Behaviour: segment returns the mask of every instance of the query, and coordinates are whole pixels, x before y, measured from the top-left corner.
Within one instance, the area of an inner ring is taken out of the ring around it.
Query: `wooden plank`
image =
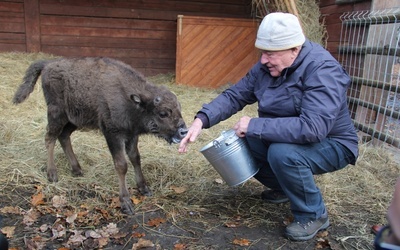
[[[245,2],[237,3],[232,2],[228,3],[224,3],[213,1],[206,2],[196,1],[167,1],[163,0],[141,1],[116,1],[100,0],[92,1],[70,0],[65,0],[61,3],[56,0],[43,0],[40,4],[51,5],[76,6],[86,8],[86,7],[93,8],[108,8],[113,9],[118,8],[125,9],[129,9],[133,11],[141,10],[160,11],[160,6],[162,6],[162,11],[167,12],[171,11],[175,12],[175,16],[179,13],[190,13],[192,16],[199,12],[204,13],[227,13],[235,15],[244,15],[249,14],[244,11],[246,4]]]
[[[13,44],[7,43],[2,43],[0,40],[0,52],[8,52],[12,51],[19,52],[25,52],[26,50],[26,45],[24,44],[19,44],[11,43]]]
[[[242,43],[245,35],[246,37],[251,32],[233,27],[228,26],[221,29],[215,29],[204,36],[200,36],[196,39],[202,43],[202,44],[196,47],[189,47],[185,50],[189,53],[185,58],[183,64],[183,70],[182,74],[191,76],[191,82],[199,82],[199,85],[207,84],[209,88],[218,84],[219,77],[214,74],[225,74],[220,71],[225,69],[225,62],[221,68],[219,68],[221,61],[227,61],[231,60],[240,61],[236,58],[224,58],[230,55],[234,55],[238,46],[237,45]],[[202,80],[207,77],[211,78],[206,81]],[[241,51],[246,50],[241,46]]]
[[[213,17],[191,16],[187,16],[185,19],[185,15],[180,15],[184,21],[186,26],[187,25],[196,25],[217,26],[225,26],[230,25],[228,26],[243,27],[247,27],[251,28],[255,27],[259,23],[253,19],[240,19],[236,18],[220,17],[217,18]]]
[[[26,44],[27,52],[40,52],[41,45],[40,44],[40,20],[39,5],[38,0],[25,0],[24,2],[25,14],[25,24],[26,40]]]
[[[2,13],[0,12],[0,24],[11,23],[19,24],[18,23],[24,24],[24,18],[22,17],[9,16],[5,16],[1,15]]]
[[[109,28],[132,29],[157,30],[169,30],[175,32],[176,30],[176,21],[146,20],[134,19],[112,18],[81,17],[69,16],[47,16],[45,15],[41,17],[41,26],[65,26],[80,27]]]
[[[124,58],[147,58],[160,60],[163,59],[173,59],[168,51],[162,50],[154,50],[132,49],[110,48],[97,48],[89,46],[85,47],[56,46],[44,46],[43,44],[42,49],[43,52],[58,55],[69,56],[67,55],[76,56],[82,55],[85,56],[102,56]]]
[[[88,46],[97,47],[120,48],[150,49],[152,50],[155,49],[164,50],[168,51],[175,50],[175,42],[167,39],[158,39],[160,40],[152,39],[123,38],[108,37],[100,39],[97,37],[75,36],[47,35],[43,35],[41,38],[42,45],[65,46],[81,47]]]
[[[23,13],[24,11],[24,7],[22,3],[10,2],[0,2],[0,12],[12,12]]]
[[[25,44],[25,36],[24,34],[12,33],[1,33],[0,31],[0,43],[17,44]]]
[[[235,83],[246,74],[250,67],[254,65],[260,57],[254,46],[257,28],[257,23],[246,19],[239,19],[202,17],[178,16],[177,38],[176,73],[176,82],[179,84],[209,88],[215,88],[228,83]]]
[[[42,26],[41,29],[42,35],[60,35],[79,36],[104,37],[124,38],[157,39],[173,39],[175,36],[175,32],[169,31],[139,30],[121,29],[99,28],[82,27],[76,28],[78,27],[52,26]]]
[[[22,23],[17,23],[4,21],[0,21],[0,32],[18,33],[24,33],[25,31],[25,25]]]

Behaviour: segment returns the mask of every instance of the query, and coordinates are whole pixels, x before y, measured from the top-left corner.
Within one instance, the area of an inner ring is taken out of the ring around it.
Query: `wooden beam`
[[[25,25],[26,39],[26,47],[27,52],[40,52],[41,48],[40,41],[40,19],[39,4],[39,0],[24,0]]]

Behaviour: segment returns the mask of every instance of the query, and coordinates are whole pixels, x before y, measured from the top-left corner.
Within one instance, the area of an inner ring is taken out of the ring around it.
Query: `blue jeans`
[[[291,202],[291,211],[294,217],[295,221],[306,222],[320,218],[326,211],[325,205],[320,190],[316,185],[313,175],[326,173],[335,171],[346,167],[349,163],[354,162],[354,155],[346,147],[332,139],[327,138],[320,142],[308,144],[268,143],[259,139],[255,138],[246,137],[253,155],[260,168],[258,173],[254,177],[264,185],[271,189],[284,192]]]

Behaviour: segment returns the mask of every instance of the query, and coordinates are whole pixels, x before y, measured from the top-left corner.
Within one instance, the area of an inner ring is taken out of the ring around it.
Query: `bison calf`
[[[114,164],[119,180],[119,196],[122,211],[129,214],[134,214],[134,208],[126,185],[127,162],[125,156],[125,152],[134,167],[137,186],[140,193],[144,195],[151,195],[141,169],[140,155],[138,149],[138,138],[140,134],[150,133],[165,139],[168,143],[178,143],[187,133],[186,125],[181,115],[181,108],[176,96],[166,88],[149,83],[144,77],[129,66],[119,61],[108,58],[85,58],[42,60],[34,62],[27,70],[22,83],[15,94],[13,101],[16,104],[23,102],[33,90],[39,76],[42,76],[42,86],[47,106],[48,125],[45,140],[48,153],[47,174],[49,181],[58,182],[57,171],[54,160],[54,149],[57,138],[72,168],[72,173],[77,176],[82,175],[81,167],[73,151],[70,136],[77,129],[100,129],[105,138],[112,156]]]

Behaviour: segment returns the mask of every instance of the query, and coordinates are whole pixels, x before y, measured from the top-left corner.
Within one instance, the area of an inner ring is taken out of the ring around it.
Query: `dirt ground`
[[[179,204],[176,214],[165,213],[163,207],[163,199],[176,199],[178,204],[182,202],[177,194],[166,197],[147,198],[144,206],[138,206],[136,214],[131,216],[121,214],[117,206],[113,209],[106,210],[101,208],[97,208],[82,216],[81,221],[75,220],[75,230],[86,230],[85,238],[78,237],[72,244],[72,229],[61,237],[55,237],[58,229],[60,236],[63,230],[55,225],[59,224],[66,228],[71,226],[62,215],[67,210],[79,210],[83,205],[79,208],[66,207],[57,209],[50,205],[51,201],[44,201],[39,205],[33,206],[31,201],[26,198],[36,196],[30,190],[16,189],[6,195],[3,192],[0,196],[0,208],[6,208],[11,204],[16,205],[26,211],[38,211],[38,216],[27,216],[27,212],[18,214],[8,213],[3,216],[3,226],[14,226],[15,228],[10,244],[11,249],[107,249],[111,250],[132,249],[299,249],[372,249],[372,245],[358,245],[357,241],[352,241],[350,234],[347,227],[339,225],[331,217],[331,226],[325,231],[320,232],[314,239],[304,242],[295,242],[282,237],[284,228],[290,219],[289,210],[289,204],[268,204],[260,201],[258,193],[251,193],[251,189],[241,188],[234,188],[219,194],[217,189],[215,195],[210,195],[205,204],[195,204],[196,198],[192,201],[195,209],[191,211],[179,211]],[[87,231],[109,227],[113,222],[119,230],[116,234],[108,234],[105,242],[101,242],[99,237],[89,237]],[[252,221],[252,209],[260,206],[265,208],[265,221]],[[89,198],[99,199],[93,191],[83,190],[80,195],[83,201]],[[35,218],[30,221],[28,217]]]

